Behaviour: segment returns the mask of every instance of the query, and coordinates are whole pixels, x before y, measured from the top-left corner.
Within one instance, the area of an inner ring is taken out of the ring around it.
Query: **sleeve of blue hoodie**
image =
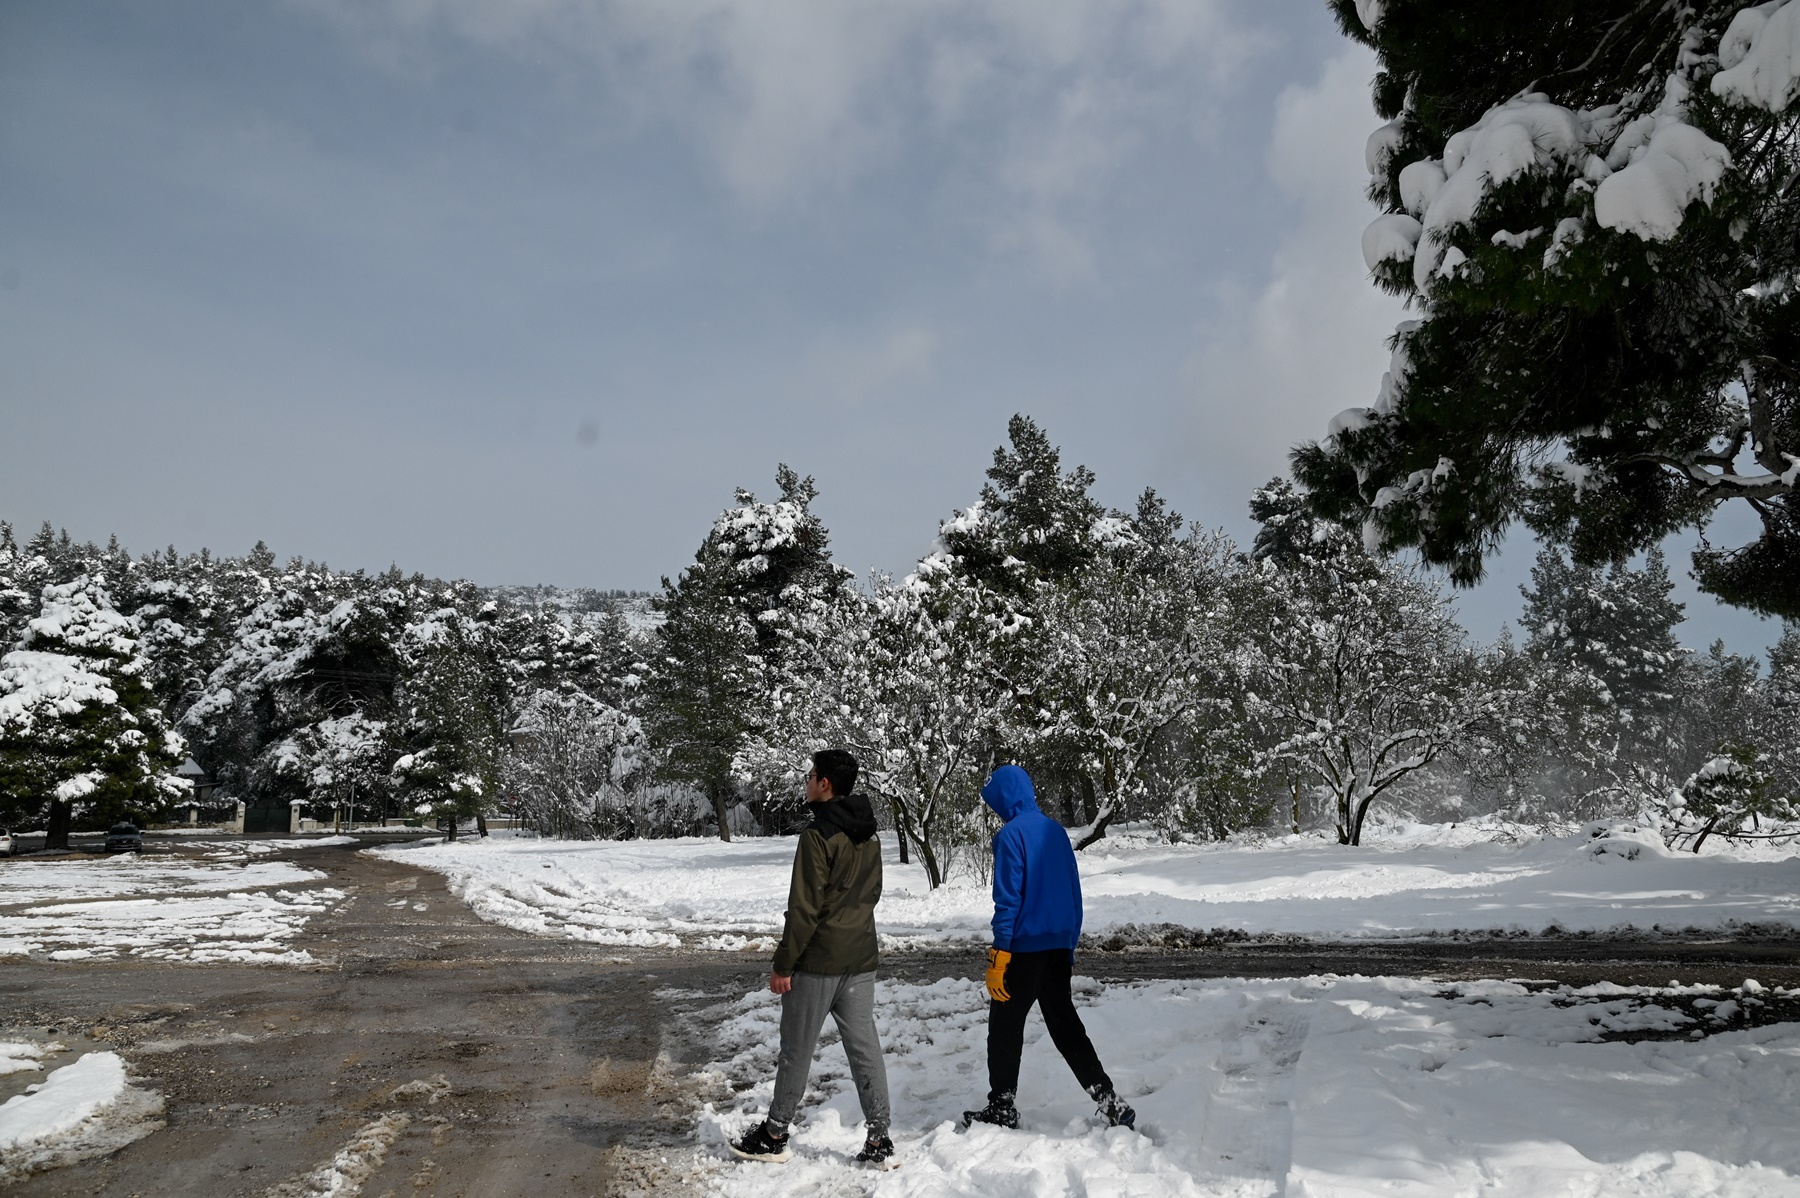
[[[993,838],[994,863],[993,880],[993,946],[1010,952],[1017,927],[1024,889],[1025,859],[1020,837],[1004,826]]]

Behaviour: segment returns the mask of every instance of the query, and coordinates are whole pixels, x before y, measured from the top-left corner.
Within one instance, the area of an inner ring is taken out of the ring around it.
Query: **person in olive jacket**
[[[797,845],[783,934],[775,952],[769,986],[782,1000],[779,1061],[774,1093],[766,1119],[730,1148],[740,1158],[783,1163],[789,1159],[788,1130],[803,1095],[820,1030],[827,1012],[834,1017],[847,1056],[866,1125],[866,1142],[856,1160],[885,1168],[894,1163],[889,1130],[890,1108],[885,1066],[873,1016],[878,947],[873,913],[882,891],[882,860],[875,819],[868,798],[852,793],[859,767],[848,751],[833,748],[814,754],[805,793],[813,817]]]

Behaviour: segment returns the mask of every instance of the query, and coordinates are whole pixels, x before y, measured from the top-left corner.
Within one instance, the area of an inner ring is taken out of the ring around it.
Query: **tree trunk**
[[[489,834],[485,819],[485,814],[478,812],[476,815],[476,821],[479,837],[486,838]]]
[[[904,808],[898,804],[894,804],[895,817],[894,822],[898,847],[899,864],[906,865],[910,863],[909,852],[909,837],[907,831],[907,822],[904,816]]]
[[[903,865],[909,864],[909,840],[907,829],[910,818],[904,801],[890,796],[888,799],[898,846],[899,862]]]
[[[447,821],[447,842],[454,842],[457,838],[459,820],[457,815],[454,811],[449,814]]]
[[[1367,811],[1376,797],[1371,795],[1361,800],[1355,810],[1350,837],[1347,843],[1352,846],[1360,846],[1360,837]]]
[[[1300,823],[1300,804],[1301,784],[1297,774],[1291,780],[1292,792],[1292,830],[1294,835],[1299,835],[1301,830]]]
[[[728,810],[726,802],[726,787],[715,780],[710,788],[712,804],[718,824],[720,839],[726,843],[730,843],[732,838],[728,820]]]
[[[934,890],[942,885],[943,879],[933,850],[926,836],[920,835],[918,845],[920,852],[921,863],[927,875],[928,888]]]
[[[1082,793],[1084,822],[1093,826],[1099,819],[1099,806],[1093,780],[1083,771],[1078,774]]]
[[[1694,854],[1699,854],[1704,841],[1712,834],[1720,821],[1720,817],[1716,817],[1707,823],[1698,836],[1692,848]]]
[[[1116,805],[1110,804],[1098,816],[1087,833],[1074,845],[1077,852],[1104,838],[1107,828],[1119,809]]]
[[[1084,796],[1089,806],[1088,818],[1089,830],[1075,846],[1077,852],[1104,838],[1108,826],[1123,805],[1119,800],[1120,784],[1116,771],[1115,761],[1112,752],[1106,751],[1103,757],[1104,785],[1107,798],[1105,807],[1095,811],[1095,798],[1092,784],[1083,773],[1083,777],[1086,788]]]
[[[68,803],[59,799],[54,799],[51,804],[44,848],[66,850],[70,848],[70,836],[71,814]]]

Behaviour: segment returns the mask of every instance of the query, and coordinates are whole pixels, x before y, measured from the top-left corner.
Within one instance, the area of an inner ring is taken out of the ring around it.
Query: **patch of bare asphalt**
[[[712,1057],[709,1026],[724,1001],[764,984],[768,954],[623,949],[530,937],[479,920],[450,893],[442,876],[337,846],[286,851],[281,856],[323,871],[349,897],[293,941],[321,962],[303,969],[126,961],[0,965],[0,1026],[115,1048],[167,1102],[166,1127],[108,1157],[33,1176],[8,1195],[251,1195],[285,1198],[335,1192],[369,1197],[686,1193],[688,1179],[660,1163],[687,1145],[696,1096],[683,1082],[689,1064]],[[1790,938],[1442,938],[1345,944],[1150,931],[1084,945],[1078,969],[1103,981],[1179,977],[1283,977],[1322,973],[1528,979],[1547,984],[1667,985],[1671,980],[1734,987],[1750,976],[1770,986],[1800,987],[1800,945]],[[883,975],[909,981],[980,976],[979,949],[890,953]],[[1758,1009],[1792,1019],[1786,1004]]]

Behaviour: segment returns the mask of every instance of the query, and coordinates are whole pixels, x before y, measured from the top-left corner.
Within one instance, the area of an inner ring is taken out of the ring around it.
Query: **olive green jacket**
[[[866,798],[856,794],[816,806],[813,824],[801,833],[795,856],[784,930],[773,959],[773,972],[785,976],[797,971],[830,975],[870,972],[878,966],[878,946],[873,913],[882,891],[882,858],[873,816]]]

